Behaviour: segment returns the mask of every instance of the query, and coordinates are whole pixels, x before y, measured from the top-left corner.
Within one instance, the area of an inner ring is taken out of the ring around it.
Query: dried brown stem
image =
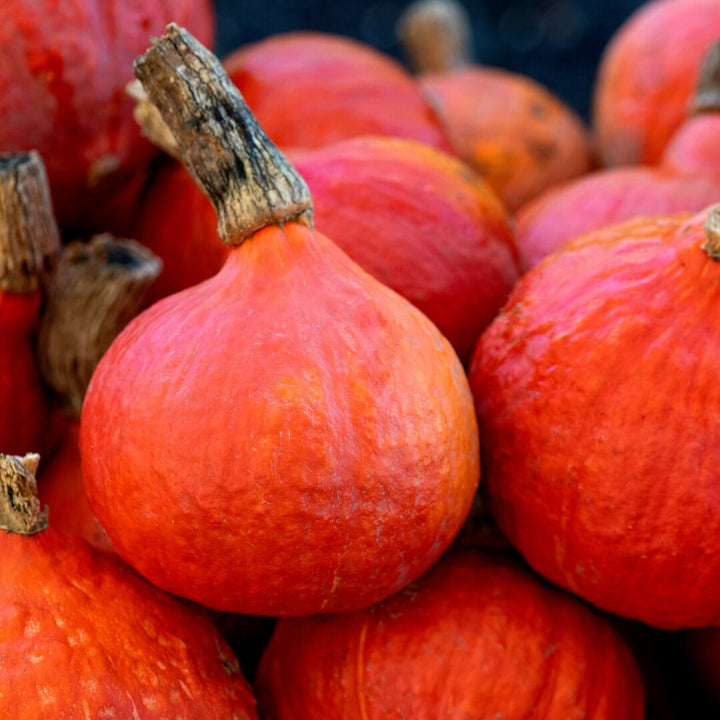
[[[37,152],[0,155],[0,290],[17,293],[29,292],[38,290],[57,259],[61,245],[60,237],[53,211],[48,182],[43,162]]]
[[[472,42],[469,17],[463,5],[454,0],[417,0],[406,7],[397,25],[397,36],[409,64],[417,73],[446,72],[468,65],[472,62]]]
[[[720,112],[720,40],[712,45],[706,54],[702,65],[695,94],[691,104],[691,113],[698,114],[703,113]]]
[[[126,87],[126,92],[135,102],[133,114],[135,120],[140,127],[142,135],[146,137],[156,146],[170,156],[178,160],[182,160],[177,142],[170,129],[164,121],[160,112],[150,101],[140,82],[136,80],[129,83]]]
[[[150,100],[158,109],[177,142],[184,165],[217,209],[219,234],[227,244],[238,245],[264,226],[295,220],[312,224],[312,203],[308,188],[295,169],[267,137],[217,58],[184,29],[171,23],[163,37],[135,62],[135,72]]]
[[[30,535],[45,529],[47,525],[47,510],[42,510],[37,493],[36,473],[40,457],[36,454],[28,454],[23,457],[0,454],[0,529],[17,534]]]
[[[720,261],[720,203],[710,208],[704,228],[706,240],[702,247],[710,258],[716,261]]]
[[[161,271],[161,260],[143,246],[131,240],[119,240],[107,234],[94,236],[89,242],[76,241],[67,246],[58,264],[54,279],[48,289],[46,306],[38,333],[38,361],[44,379],[60,398],[66,412],[73,417],[79,418],[84,396],[92,374],[98,362],[117,335],[142,308],[146,291]]]

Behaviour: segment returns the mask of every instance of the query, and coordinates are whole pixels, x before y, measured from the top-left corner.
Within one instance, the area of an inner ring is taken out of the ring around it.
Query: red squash
[[[357,612],[280,620],[260,663],[255,683],[259,711],[265,720],[311,720],[322,717],[350,720],[383,720],[390,717],[418,720],[463,720],[467,718],[548,719],[639,720],[644,717],[644,691],[640,673],[630,650],[608,621],[578,601],[541,581],[515,562],[479,553],[451,551],[421,578],[381,604]]]
[[[37,325],[44,283],[60,252],[60,238],[53,214],[44,166],[38,153],[0,155],[0,330],[2,337],[0,344],[0,449],[19,454],[47,448],[49,444],[50,404],[41,380],[33,348],[33,334]]]
[[[132,102],[125,93],[125,85],[132,79],[131,62],[171,20],[186,24],[206,43],[212,42],[214,31],[212,0],[62,0],[4,0],[0,6],[0,118],[0,151],[39,150],[46,164],[60,227],[81,230],[107,231],[112,223],[127,231],[148,160],[157,152],[141,135],[132,117]]]
[[[242,676],[232,652],[203,612],[181,603],[146,582],[117,558],[95,552],[85,541],[47,529],[34,492],[38,456],[15,457],[0,454],[0,659],[0,716],[17,720],[46,720],[50,718],[112,717],[151,720],[174,717],[202,720],[257,720],[252,690]]]
[[[589,132],[578,115],[562,101],[538,82],[516,73],[471,63],[469,24],[462,7],[452,0],[417,0],[406,7],[400,22],[400,36],[410,62],[420,73],[418,81],[423,93],[437,109],[456,153],[490,184],[511,212],[547,188],[583,174],[592,168],[593,151]]]
[[[673,132],[683,123],[702,61],[711,44],[720,38],[720,4],[715,0],[651,0],[639,8],[614,35],[601,58],[594,91],[593,110],[593,126],[602,163],[607,166],[657,163]]]
[[[392,593],[424,571],[448,547],[468,513],[479,478],[477,427],[467,380],[453,349],[429,320],[405,300],[363,271],[327,238],[312,229],[308,189],[289,163],[267,140],[217,60],[181,29],[173,27],[135,66],[152,102],[163,112],[185,155],[185,162],[217,206],[222,238],[234,245],[222,270],[209,280],[157,302],[134,319],[114,341],[94,372],[83,405],[80,440],[83,476],[90,504],[119,554],[157,585],[217,609],[273,616],[359,608]]]
[[[717,383],[720,332],[715,311],[720,285],[720,206],[697,214],[639,219],[588,234],[545,259],[518,282],[507,304],[479,341],[469,372],[480,422],[487,494],[499,528],[539,573],[604,609],[666,629],[703,626],[720,620],[720,510],[717,491],[719,393]]]
[[[72,242],[65,247],[49,285],[37,335],[37,355],[43,378],[63,410],[65,425],[59,448],[43,464],[39,472],[40,501],[52,508],[53,528],[84,538],[99,550],[110,551],[112,546],[90,509],[83,487],[78,440],[80,414],[85,392],[94,368],[114,338],[141,308],[148,287],[159,274],[161,262],[145,248],[130,240],[119,240],[106,234],[93,237],[87,242]]]
[[[450,153],[452,147],[433,108],[424,98],[413,80],[397,61],[367,45],[346,37],[312,32],[293,32],[274,35],[236,50],[224,59],[224,65],[230,78],[238,88],[270,139],[282,149],[312,149],[351,137],[374,134],[414,139]]]
[[[413,303],[437,325],[463,361],[467,361],[480,333],[495,316],[519,274],[513,230],[506,212],[490,188],[461,162],[417,141],[377,136],[345,140],[313,151],[290,153],[290,158],[312,193],[316,228],[331,238],[366,271]],[[176,165],[165,166],[145,197],[137,236],[164,260],[164,272],[152,289],[153,297],[161,297],[201,281],[218,272],[229,251],[218,239],[216,211],[182,167]]]
[[[579,235],[609,225],[645,215],[670,214],[683,211],[698,211],[720,199],[720,41],[706,54],[689,115],[667,144],[658,165],[611,168],[602,170],[548,191],[526,205],[516,215],[518,240],[525,270],[531,268],[544,257]]]

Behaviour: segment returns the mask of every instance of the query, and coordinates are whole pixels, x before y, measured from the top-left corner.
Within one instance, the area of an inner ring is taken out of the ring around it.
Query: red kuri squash
[[[17,720],[47,720],[53,718],[139,718],[151,720],[179,717],[201,720],[256,720],[255,701],[231,651],[204,613],[158,590],[115,557],[95,552],[84,540],[46,529],[35,491],[34,473],[39,459],[37,455],[21,457],[0,455],[0,664],[0,716]]]
[[[22,454],[48,448],[50,444],[50,401],[43,386],[35,356],[33,342],[41,305],[44,286],[60,252],[60,238],[54,216],[43,162],[37,152],[0,155],[0,330],[2,337],[0,344],[0,449],[9,453]]]
[[[615,33],[600,60],[593,99],[593,124],[602,164],[608,166],[656,163],[673,133],[685,119],[687,108],[703,58],[712,43],[720,37],[720,4],[715,0],[651,0],[641,6]]]
[[[720,402],[717,378],[720,368],[720,329],[714,309],[720,298],[720,206],[696,214],[639,219],[588,234],[545,259],[519,281],[504,309],[480,339],[471,364],[470,377],[480,421],[486,484],[493,514],[501,530],[539,573],[604,609],[666,629],[703,626],[720,620],[720,497],[717,492]]]
[[[212,0],[22,0],[2,0],[0,7],[0,152],[39,150],[46,165],[60,227],[104,232],[111,229],[127,232],[148,161],[157,151],[141,136],[132,116],[132,102],[125,92],[125,86],[132,78],[131,64],[135,56],[146,48],[151,36],[161,33],[166,23],[173,20],[187,25],[204,43],[211,43],[215,32]]]
[[[222,270],[207,281],[159,301],[131,321],[102,358],[92,378],[83,405],[80,440],[83,473],[89,501],[119,554],[148,578],[164,588],[219,609],[267,615],[295,615],[362,607],[396,591],[429,567],[451,543],[468,513],[479,477],[478,433],[469,386],[458,357],[434,325],[408,302],[367,274],[328,239],[311,228],[311,202],[305,185],[287,160],[269,143],[217,60],[185,31],[174,26],[135,66],[151,101],[163,112],[191,171],[217,206],[222,237],[234,245]]]
[[[357,612],[280,620],[261,661],[255,683],[259,710],[265,720],[312,720],[322,717],[350,720],[383,720],[390,717],[418,720],[465,720],[469,718],[543,719],[641,720],[644,716],[644,690],[638,667],[623,639],[605,618],[570,596],[542,582],[518,563],[488,554],[452,550],[423,576],[383,603]]]
[[[544,86],[528,77],[502,69],[473,63],[469,48],[471,42],[469,25],[462,7],[453,0],[417,0],[407,6],[401,18],[399,34],[411,64],[420,72],[418,82],[424,94],[437,109],[456,153],[491,185],[511,212],[549,187],[579,176],[590,170],[595,159],[589,132],[581,119],[571,108]]]

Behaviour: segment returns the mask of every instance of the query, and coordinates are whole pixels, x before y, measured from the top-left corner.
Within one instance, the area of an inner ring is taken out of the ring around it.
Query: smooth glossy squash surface
[[[425,316],[359,268],[329,240],[295,222],[267,228],[232,250],[221,272],[208,281],[156,303],[128,325],[101,360],[86,395],[81,422],[81,454],[88,498],[118,553],[160,586],[217,608],[268,615],[295,614],[360,607],[396,591],[427,568],[450,543],[467,515],[479,477],[477,429],[467,380],[452,348]]]
[[[50,528],[30,537],[0,531],[0,716],[17,720],[42,720],[65,717],[104,717],[156,719],[175,717],[214,720],[254,720],[257,716],[251,689],[242,676],[231,651],[202,611],[186,606],[149,584],[116,558],[95,552],[84,540],[65,536]]]
[[[501,529],[538,572],[602,608],[667,629],[715,623],[720,615],[720,565],[717,474],[719,328],[715,311],[720,285],[720,265],[703,249],[708,211],[698,214],[636,220],[587,235],[544,260],[520,280],[506,306],[478,343],[469,374],[480,421],[486,478],[493,514]]]
[[[63,227],[108,231],[110,219],[124,224],[137,198],[146,163],[157,152],[141,135],[132,115],[133,104],[124,89],[132,77],[132,61],[171,20],[187,26],[205,42],[211,44],[214,32],[213,10],[209,0],[40,0],[3,0],[0,10],[0,46],[3,50],[0,66],[0,151],[39,150],[46,165],[58,220]],[[117,203],[110,197],[123,195]]]
[[[639,8],[616,33],[608,45],[600,62],[594,93],[593,124],[602,161],[607,166],[656,163],[673,133],[685,120],[688,106],[704,56],[711,44],[720,38],[720,4],[713,0],[651,0]]]
[[[255,684],[261,715],[268,720],[309,720],[323,716],[351,720],[383,720],[389,717],[422,720],[459,720],[502,717],[506,720],[533,718],[641,720],[643,713],[644,692],[638,669],[630,651],[610,624],[579,601],[549,586],[515,563],[474,552],[456,553],[452,551],[419,580],[385,602],[360,612],[280,620],[262,659]]]

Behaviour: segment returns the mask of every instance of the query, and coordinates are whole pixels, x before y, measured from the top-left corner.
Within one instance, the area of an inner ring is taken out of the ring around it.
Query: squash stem
[[[47,510],[41,509],[37,493],[37,485],[35,476],[40,458],[38,454],[29,454],[24,457],[0,454],[0,529],[13,533],[29,535],[39,532],[47,527]]]
[[[42,317],[37,340],[39,366],[46,383],[57,393],[66,413],[71,417],[79,419],[85,393],[95,367],[116,336],[142,308],[146,292],[161,271],[162,263],[150,250],[132,240],[117,239],[108,234],[93,236],[88,242],[77,241],[67,245],[60,259],[52,283],[48,286],[45,310]]]
[[[720,261],[720,204],[711,207],[704,228],[706,240],[702,247],[709,256],[715,261]]]
[[[291,164],[265,134],[240,93],[228,77],[219,60],[186,30],[171,23],[164,35],[142,56],[135,61],[135,73],[150,101],[158,110],[175,139],[185,166],[217,210],[219,235],[228,245],[238,245],[264,227],[289,221],[297,221],[312,225],[312,200],[306,184]]]
[[[53,267],[61,248],[60,234],[55,220],[45,168],[39,154],[35,150],[30,153],[0,154],[0,290],[15,293],[38,291]]]
[[[414,71],[420,74],[439,72],[448,72],[471,64],[473,58],[471,49],[472,44],[470,19],[464,6],[456,0],[416,0],[406,7],[397,24],[396,33],[408,63]]]
[[[705,56],[699,76],[696,91],[691,104],[691,113],[695,114],[720,112],[720,40],[711,46]]]

